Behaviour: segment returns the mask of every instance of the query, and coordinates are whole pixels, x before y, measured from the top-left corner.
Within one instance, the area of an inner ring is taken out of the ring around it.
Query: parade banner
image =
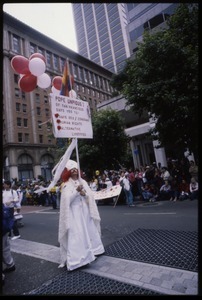
[[[117,196],[119,196],[121,192],[122,188],[120,185],[114,185],[116,186],[111,186],[113,187],[106,189],[108,188],[98,191],[93,191],[95,201],[96,200],[101,200]]]
[[[52,117],[53,134],[57,138],[93,138],[93,133],[91,119],[90,108],[88,102],[81,100],[61,95],[50,94]]]

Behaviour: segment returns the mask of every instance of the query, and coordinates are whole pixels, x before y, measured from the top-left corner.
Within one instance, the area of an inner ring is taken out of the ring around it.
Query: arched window
[[[52,172],[51,172],[54,166],[54,160],[52,156],[47,154],[46,154],[41,157],[41,173],[46,182],[51,181],[52,177]]]
[[[31,157],[27,154],[22,154],[18,159],[18,176],[20,181],[24,181],[28,179],[32,179],[34,178],[33,169],[33,161]]]

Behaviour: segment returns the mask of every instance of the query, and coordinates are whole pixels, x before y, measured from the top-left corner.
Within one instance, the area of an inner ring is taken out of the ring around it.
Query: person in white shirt
[[[9,180],[5,180],[3,184],[3,192],[2,194],[3,204],[11,208],[13,214],[14,216],[14,209],[19,202],[19,198],[17,193],[16,190],[12,189],[11,187],[11,183]],[[14,236],[11,238],[12,240],[20,238],[20,235],[19,230],[17,225],[17,221],[15,221],[13,227],[12,231]],[[11,232],[10,235],[11,237]]]
[[[189,196],[190,200],[198,199],[198,187],[199,187],[198,183],[194,177],[192,177],[191,180],[189,188],[190,190],[190,194]]]
[[[120,183],[124,191],[126,199],[126,204],[130,207],[136,206],[133,203],[134,200],[132,191],[129,179],[128,177],[129,173],[127,171],[124,175],[124,172],[121,172],[120,177]]]

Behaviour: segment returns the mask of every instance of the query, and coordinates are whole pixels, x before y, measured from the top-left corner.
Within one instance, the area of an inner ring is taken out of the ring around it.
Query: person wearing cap
[[[104,247],[101,240],[100,220],[101,221],[97,206],[94,198],[93,193],[88,184],[84,179],[80,178],[79,173],[78,166],[76,162],[72,160],[68,160],[66,166],[61,175],[62,184],[61,187],[60,208],[59,223],[59,230],[58,239],[60,246],[60,257],[61,263],[58,268],[66,267],[68,271],[74,270],[90,263],[95,260],[97,255],[104,253]]]

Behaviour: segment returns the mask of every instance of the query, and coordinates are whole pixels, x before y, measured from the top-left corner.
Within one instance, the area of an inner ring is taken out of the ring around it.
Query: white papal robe
[[[68,270],[73,270],[90,263],[95,260],[97,255],[104,253],[104,247],[101,240],[100,225],[100,217],[96,203],[91,190],[86,181],[82,179],[74,181],[71,177],[68,181],[63,184],[61,191],[59,226],[59,236],[61,265],[66,265]],[[81,196],[80,193],[76,191],[76,187],[80,184],[82,184],[86,193],[86,196]]]

